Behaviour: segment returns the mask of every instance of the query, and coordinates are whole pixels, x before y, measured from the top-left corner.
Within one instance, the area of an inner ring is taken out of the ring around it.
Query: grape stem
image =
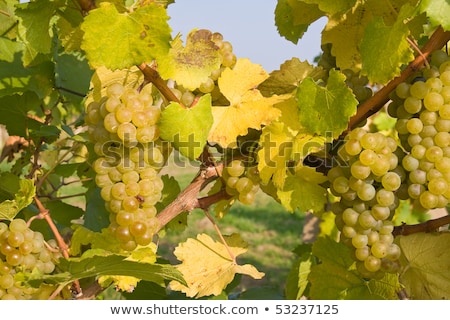
[[[68,247],[58,230],[50,215],[49,209],[46,209],[40,200],[36,195],[34,200],[39,210],[39,216],[44,219],[45,219],[50,228],[54,235],[62,254],[67,260],[70,256],[68,251]],[[76,295],[81,294],[81,288],[79,283],[76,279],[73,284]]]
[[[404,236],[416,233],[423,232],[431,232],[435,231],[442,226],[450,224],[450,214],[442,217],[424,222],[419,224],[411,225],[402,224],[402,225],[394,227],[392,234],[395,236],[403,235]]]
[[[175,95],[172,90],[168,87],[166,83],[161,77],[157,71],[146,63],[141,63],[138,67],[144,75],[145,81],[152,83],[168,101],[176,102],[177,103],[184,108],[186,108]]]
[[[441,26],[439,26],[422,49],[420,54],[403,70],[400,76],[395,78],[377,92],[359,107],[356,114],[349,120],[348,131],[356,127],[361,122],[377,112],[389,101],[389,95],[397,86],[399,84],[403,82],[411,75],[418,70],[424,65],[426,60],[433,51],[441,49],[450,39],[450,31],[444,31]]]

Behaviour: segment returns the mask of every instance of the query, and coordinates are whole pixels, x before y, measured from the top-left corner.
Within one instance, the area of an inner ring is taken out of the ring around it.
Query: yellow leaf
[[[401,263],[404,268],[400,276],[401,283],[403,284],[408,295],[411,299],[420,300],[450,299],[450,252],[447,247],[450,242],[450,233],[417,233],[406,236],[400,236],[396,240],[402,251]]]
[[[206,234],[199,234],[196,239],[189,239],[185,242],[180,244],[174,251],[175,256],[182,262],[178,267],[189,287],[187,287],[175,281],[170,282],[171,289],[184,292],[189,297],[200,297],[212,295],[219,295],[233,279],[236,273],[248,275],[256,279],[260,279],[265,275],[251,265],[239,265],[232,260],[226,246],[223,243],[215,241]],[[237,233],[225,238],[229,249],[235,257],[246,252],[247,245]]]
[[[266,71],[259,65],[251,63],[249,59],[238,59],[234,69],[225,69],[217,82],[221,92],[231,104],[228,106],[212,107],[214,122],[207,141],[219,143],[223,147],[233,147],[238,136],[247,134],[249,128],[260,129],[262,125],[267,125],[280,116],[281,111],[273,105],[286,99],[286,96],[274,96],[266,98],[255,88],[266,79],[269,77]]]

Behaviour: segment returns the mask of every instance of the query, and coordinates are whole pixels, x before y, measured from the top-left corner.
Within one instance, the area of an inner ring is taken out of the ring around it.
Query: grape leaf
[[[86,210],[84,218],[84,226],[94,231],[101,232],[102,228],[106,228],[110,224],[109,217],[109,212],[106,210],[104,201],[100,194],[101,190],[96,186],[92,187],[86,193]]]
[[[30,65],[39,53],[45,54],[50,53],[52,44],[52,39],[50,32],[51,27],[50,23],[53,17],[55,11],[59,6],[58,2],[50,1],[32,1],[16,9],[16,14],[19,18],[19,39],[24,43],[25,47],[23,58],[23,63],[25,66]]]
[[[3,38],[0,38],[0,60],[2,60],[6,61],[10,63],[14,61],[16,53],[23,49],[21,43],[16,41],[13,41],[9,39],[5,38],[1,37]]]
[[[166,55],[169,49],[170,33],[170,28],[167,23],[168,17],[165,9],[157,4],[150,3],[145,6],[141,7],[130,13],[119,13],[114,5],[110,3],[102,2],[98,8],[90,11],[88,16],[84,20],[80,28],[85,32],[81,47],[86,53],[89,63],[94,67],[105,66],[110,69],[123,69],[147,61]]]
[[[329,139],[336,139],[347,127],[349,118],[356,113],[358,103],[351,90],[345,83],[345,76],[337,70],[331,69],[326,87],[322,87],[311,78],[307,78],[301,82],[298,88],[297,93],[300,121],[309,134],[318,134]]]
[[[303,1],[293,0],[278,0],[275,10],[275,21],[279,34],[295,44],[297,44],[299,40],[307,30],[310,24],[325,14],[320,10],[316,4],[308,4]]]
[[[285,61],[280,67],[280,70],[278,70],[271,72],[270,77],[258,86],[258,90],[266,97],[276,94],[284,94],[293,92],[297,88],[301,81],[307,77],[312,77],[315,81],[324,78],[326,74],[324,70],[320,67],[315,67],[311,65],[306,61],[302,61],[297,58]]]
[[[15,200],[6,200],[0,203],[0,220],[11,220],[23,209],[32,203],[34,197],[36,192],[36,187],[35,189],[34,182],[30,179],[21,179],[19,182],[20,186],[19,189],[15,195]]]
[[[187,284],[187,286],[173,280],[170,284],[171,289],[184,292],[189,297],[200,297],[220,294],[225,287],[232,281],[236,273],[248,275],[256,279],[261,279],[264,275],[251,265],[239,265],[231,258],[227,249],[223,243],[215,241],[206,234],[199,234],[196,239],[189,239],[175,248],[174,254],[182,263],[178,266],[178,270],[182,273]],[[231,253],[236,257],[246,252],[247,245],[237,233],[225,238]]]
[[[319,212],[323,211],[325,203],[327,202],[326,194],[327,192],[325,188],[319,185],[328,179],[322,174],[315,171],[315,169],[308,167],[302,167],[297,169],[295,175],[288,173],[282,188],[277,191],[277,195],[281,203],[288,211],[293,212],[297,208],[304,212],[308,211]]]
[[[328,14],[342,13],[349,10],[350,9],[356,4],[357,0],[347,0],[341,1],[329,0],[323,1],[325,0],[301,0],[302,2],[310,4],[317,4],[320,10],[327,13]]]
[[[72,224],[72,220],[78,219],[83,216],[84,210],[79,207],[74,206],[61,201],[48,201],[44,205],[50,212],[54,221],[61,225],[68,226]]]
[[[295,137],[284,123],[276,121],[263,128],[260,140],[261,149],[258,152],[258,169],[261,180],[263,184],[267,184],[271,178],[276,188],[282,188],[284,184],[287,174],[287,164],[291,157],[294,137]]]
[[[190,108],[184,108],[178,103],[172,102],[162,111],[159,126],[160,134],[161,138],[172,143],[177,150],[183,155],[193,160],[197,159],[200,156],[207,141],[208,135],[213,122],[211,110],[211,94],[206,94],[200,98],[196,104]]]
[[[396,292],[401,289],[396,274],[385,274],[384,278],[377,280],[373,279],[367,281],[360,276],[355,267],[350,248],[341,243],[338,243],[327,237],[320,237],[313,245],[313,255],[320,259],[322,263],[312,266],[309,278],[311,285],[309,293],[311,299],[318,300],[332,300],[345,299],[349,300],[378,299],[394,300],[398,299]]]
[[[161,76],[165,79],[173,79],[180,85],[189,90],[193,91],[206,81],[213,70],[219,69],[221,64],[221,56],[219,53],[219,49],[211,39],[212,33],[208,30],[197,30],[195,29],[188,34],[184,48],[180,37],[175,38],[168,55],[158,60],[158,70]]]
[[[19,189],[20,185],[19,183],[20,179],[17,175],[14,174],[9,172],[2,172],[0,175],[0,201],[8,200],[12,200]]]
[[[61,95],[62,95],[74,102],[80,103],[89,90],[89,82],[92,76],[93,72],[90,68],[84,56],[76,53],[71,54],[62,54],[55,57],[56,62],[55,69],[55,84],[60,90]]]
[[[280,110],[274,107],[275,104],[287,98],[284,96],[274,96],[267,98],[263,97],[259,90],[255,89],[261,82],[268,78],[266,71],[259,65],[251,63],[249,59],[238,59],[234,68],[224,70],[219,78],[218,83],[220,90],[230,103],[228,107],[221,106],[212,108],[214,122],[207,141],[219,143],[224,148],[235,145],[238,136],[247,134],[249,128],[260,129],[262,125],[267,125],[274,120],[280,115]]]
[[[450,5],[449,1],[445,0],[422,0],[419,4],[419,8],[421,12],[425,12],[430,21],[434,25],[432,26],[437,26],[441,25],[445,31],[450,30],[450,22],[448,18],[450,15]]]
[[[5,37],[5,36],[11,39],[15,37],[15,33],[16,29],[14,26],[17,22],[17,18],[15,15],[15,9],[16,1],[7,0],[0,2],[0,10],[4,13],[0,17],[0,34]]]
[[[400,74],[402,65],[408,63],[414,59],[413,53],[407,40],[409,33],[408,26],[404,24],[404,18],[411,14],[409,6],[403,6],[398,19],[393,26],[386,26],[382,17],[376,17],[366,26],[360,46],[362,65],[361,73],[368,76],[370,81],[376,83],[384,84]],[[408,14],[404,13],[408,10]]]
[[[411,299],[420,300],[439,300],[443,299],[445,300],[450,298],[450,274],[448,270],[450,270],[450,253],[447,246],[450,242],[450,233],[417,233],[406,236],[400,236],[396,241],[399,245],[402,251],[401,264],[404,268],[404,272],[400,276],[400,281],[405,287],[406,292]]]
[[[35,66],[24,67],[21,60],[21,56],[18,52],[14,54],[14,59],[11,63],[3,61],[0,61],[0,79],[3,79],[0,83],[0,96],[11,95],[17,93],[21,94],[27,91],[34,91],[41,99],[51,94],[54,87],[54,64],[49,61],[44,62]]]
[[[83,17],[80,13],[75,7],[67,6],[58,10],[58,19],[56,23],[58,30],[58,37],[62,45],[67,53],[75,51],[80,50],[83,37],[84,33],[81,29],[81,24],[83,21]]]
[[[336,59],[336,65],[341,69],[351,69],[355,70],[360,69],[361,63],[361,59],[359,51],[359,47],[360,41],[364,32],[364,28],[373,18],[371,11],[365,9],[361,3],[358,3],[356,7],[350,12],[348,12],[344,15],[338,14],[329,16],[327,25],[322,33],[322,44],[331,43],[332,45],[331,53]]]
[[[312,265],[315,265],[315,260],[310,251],[309,252],[305,252],[295,261],[293,266],[290,271],[286,283],[286,298],[290,300],[297,300],[301,299],[307,289],[309,285],[308,277],[310,273]]]
[[[58,269],[62,272],[49,275],[24,274],[24,280],[34,287],[38,286],[43,282],[47,283],[60,284],[69,283],[75,280],[104,275],[123,276],[130,276],[160,284],[164,283],[164,280],[174,280],[184,284],[185,282],[181,274],[175,267],[168,265],[155,263],[141,262],[130,260],[128,256],[124,255],[115,254],[99,249],[90,249],[84,253],[82,257],[78,258],[61,259],[58,264]]]

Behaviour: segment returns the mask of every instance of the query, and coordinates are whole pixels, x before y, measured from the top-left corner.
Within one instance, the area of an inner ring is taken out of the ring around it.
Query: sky
[[[213,32],[219,32],[223,35],[224,39],[232,44],[235,55],[239,58],[248,58],[254,63],[261,64],[267,72],[279,69],[280,64],[289,59],[296,57],[303,61],[308,60],[311,64],[315,56],[320,53],[321,32],[326,22],[323,18],[312,24],[297,46],[279,35],[274,20],[274,11],[278,0],[176,0],[168,8],[168,14],[171,18],[169,22],[174,36],[180,32],[183,40],[192,29],[207,29]]]

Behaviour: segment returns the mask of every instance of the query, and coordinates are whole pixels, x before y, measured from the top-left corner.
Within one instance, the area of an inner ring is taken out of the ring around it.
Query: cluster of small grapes
[[[369,99],[373,94],[372,89],[368,86],[369,82],[367,77],[359,75],[350,69],[345,69],[341,71],[346,77],[346,81],[345,81],[347,85],[352,91],[359,103],[362,103]]]
[[[236,159],[237,160],[233,160],[226,165],[223,171],[222,177],[226,183],[226,192],[230,195],[238,199],[242,203],[248,205],[254,203],[255,196],[259,189],[259,176],[255,173],[256,167],[251,167],[247,168],[244,162]]]
[[[431,68],[425,69],[419,74],[414,76],[413,81],[400,83],[396,89],[388,110],[390,114],[398,118],[396,127],[402,147],[409,153],[402,159],[402,166],[407,171],[408,177],[404,197],[412,199],[416,209],[426,211],[436,208],[443,208],[449,203],[450,195],[450,60],[446,53],[441,50],[432,55]]]
[[[122,249],[131,251],[139,245],[145,246],[151,242],[155,231],[158,225],[155,204],[160,201],[163,184],[158,172],[165,162],[164,149],[158,141],[159,136],[157,124],[160,116],[160,108],[153,105],[152,95],[144,89],[140,93],[133,89],[128,89],[119,84],[113,84],[107,88],[107,96],[99,102],[91,102],[87,107],[86,122],[88,126],[91,139],[95,142],[94,150],[98,157],[93,164],[96,175],[95,179],[96,183],[101,189],[101,195],[110,214],[110,228],[120,242]]]
[[[394,227],[391,219],[399,203],[396,193],[402,184],[405,174],[403,170],[398,165],[400,157],[396,142],[393,138],[386,136],[379,132],[373,133],[361,128],[356,128],[347,135],[338,153],[341,163],[337,166],[331,168],[327,174],[330,182],[330,192],[341,200],[333,204],[332,210],[336,215],[336,224],[340,232],[341,242],[353,248],[358,270],[363,276],[371,278],[383,275],[386,272],[398,272],[399,266],[400,249],[394,242],[392,232]]]
[[[227,41],[224,41],[223,36],[221,33],[216,32],[211,34],[211,39],[219,49],[222,60],[221,66],[217,69],[212,72],[206,81],[201,84],[198,89],[194,90],[193,92],[180,87],[172,90],[179,99],[183,105],[190,106],[194,101],[197,95],[201,95],[203,94],[210,93],[212,98],[213,103],[219,100],[223,97],[218,87],[217,82],[222,72],[226,68],[233,68],[237,60],[236,56],[233,52],[233,48],[231,43]]]
[[[56,249],[54,253],[45,245],[43,236],[40,232],[32,231],[23,219],[15,219],[10,222],[9,226],[0,221],[0,299],[4,300],[35,299],[39,298],[41,293],[41,288],[24,287],[20,282],[15,279],[15,274],[19,272],[31,273],[32,272],[38,272],[44,274],[50,274],[54,271],[56,260],[62,256]],[[56,247],[56,242],[52,240],[48,241],[48,246]]]

